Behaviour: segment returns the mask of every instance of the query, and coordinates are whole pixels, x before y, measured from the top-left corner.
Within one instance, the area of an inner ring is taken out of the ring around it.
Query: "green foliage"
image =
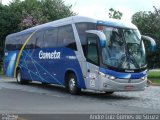
[[[23,0],[25,1],[17,0],[13,0],[8,6],[0,4],[0,57],[3,53],[4,47],[4,42],[7,35],[12,33],[20,31],[34,26],[59,19],[70,16],[74,15],[76,14],[71,11],[71,5],[69,6],[65,5],[63,0]]]
[[[160,84],[160,70],[156,70],[158,71],[149,71],[148,74],[148,79],[152,81],[153,83]]]
[[[3,73],[4,72],[0,71],[0,75],[3,75]]]
[[[160,80],[160,71],[149,71],[148,74],[148,78],[159,78]]]
[[[75,15],[71,10],[71,7],[73,6],[66,6],[62,0],[26,0],[21,2],[18,0],[14,0],[16,1],[12,3],[8,6],[12,9],[13,12],[17,13],[17,16],[18,14],[21,21],[19,24],[19,28],[22,30],[28,28],[44,23],[51,21],[52,21],[66,17],[70,16]]]
[[[1,61],[0,62],[0,75],[3,75],[3,73],[2,69],[3,65]]]
[[[148,74],[148,79],[152,81],[152,82],[160,85],[160,73],[159,75],[160,71],[149,71]]]
[[[109,18],[120,19],[122,18],[123,14],[119,11],[115,10],[112,8],[110,8],[109,11]]]
[[[159,85],[160,85],[160,79],[150,79],[152,83]]]
[[[3,6],[1,3],[0,5],[0,56],[4,55],[3,54],[4,44],[5,37],[9,34],[17,31],[18,25],[20,21],[17,15],[16,16],[14,12],[12,12],[12,10],[7,6]]]
[[[154,12],[148,11],[150,12],[143,11],[135,13],[132,17],[132,22],[137,26],[138,26],[139,29],[142,35],[146,35],[151,37],[156,40],[157,46],[157,50],[155,54],[154,52],[154,54],[150,52],[149,47],[150,49],[150,44],[147,42],[145,42],[146,51],[147,53],[147,57],[148,67],[151,68],[156,67],[156,68],[160,67],[160,8],[159,10],[154,7],[155,9],[155,11]]]

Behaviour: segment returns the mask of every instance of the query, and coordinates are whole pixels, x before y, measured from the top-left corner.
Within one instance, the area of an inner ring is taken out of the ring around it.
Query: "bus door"
[[[99,80],[98,76],[99,64],[99,56],[98,52],[99,54],[98,50],[99,52],[98,47],[98,36],[94,35],[96,34],[89,33],[88,35],[87,33],[87,46],[86,50],[87,48],[86,53],[87,51],[86,56],[86,66],[87,72],[86,70],[87,74],[86,72],[87,88],[89,89],[98,90],[99,88]]]

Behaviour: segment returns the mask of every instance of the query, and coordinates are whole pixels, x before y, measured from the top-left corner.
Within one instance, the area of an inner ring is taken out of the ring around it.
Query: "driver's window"
[[[87,60],[92,63],[94,64],[98,64],[98,49],[97,38],[93,37],[89,37],[91,38],[88,38],[87,47]]]

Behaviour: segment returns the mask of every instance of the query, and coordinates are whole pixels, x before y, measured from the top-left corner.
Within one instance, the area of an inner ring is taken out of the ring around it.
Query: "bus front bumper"
[[[100,79],[101,83],[100,81],[99,87],[100,91],[107,91],[105,92],[110,91],[142,91],[146,88],[147,84],[147,77],[145,80],[139,79],[120,79],[110,80],[103,77],[103,78]]]

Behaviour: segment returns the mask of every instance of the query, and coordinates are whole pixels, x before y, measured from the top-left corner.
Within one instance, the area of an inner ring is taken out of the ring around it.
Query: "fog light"
[[[147,76],[143,76],[145,77],[141,77],[141,80],[146,80]]]
[[[105,74],[105,73],[98,71],[97,71],[100,76],[106,77],[111,80],[117,79],[114,77],[115,76]]]

